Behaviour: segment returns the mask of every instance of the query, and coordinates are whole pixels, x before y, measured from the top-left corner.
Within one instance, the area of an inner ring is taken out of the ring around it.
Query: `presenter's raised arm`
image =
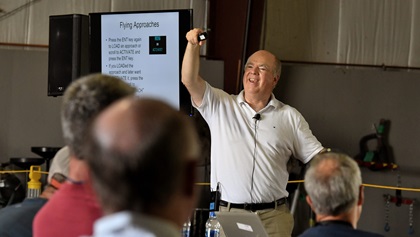
[[[188,42],[184,56],[183,60],[181,74],[182,72],[182,82],[186,87],[190,94],[195,105],[200,106],[202,102],[205,90],[205,82],[203,78],[199,75],[200,59],[200,48],[206,41],[198,41],[198,35],[203,32],[201,29],[192,29],[187,33],[186,38]]]

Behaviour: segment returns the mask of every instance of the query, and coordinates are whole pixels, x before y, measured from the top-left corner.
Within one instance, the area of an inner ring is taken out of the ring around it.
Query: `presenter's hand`
[[[198,28],[195,28],[191,30],[186,34],[186,38],[189,43],[193,45],[197,45],[197,44],[201,46],[205,43],[206,40],[199,41],[198,38],[199,34],[203,33],[204,32],[203,30]]]

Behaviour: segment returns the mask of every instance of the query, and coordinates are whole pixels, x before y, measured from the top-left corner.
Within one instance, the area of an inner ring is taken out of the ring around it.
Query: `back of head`
[[[94,123],[91,148],[92,159],[87,158],[90,167],[95,188],[106,213],[111,213],[126,210],[137,212],[149,213],[154,212],[156,208],[166,206],[171,202],[171,198],[184,191],[185,178],[194,183],[193,177],[185,177],[194,167],[195,161],[199,153],[198,139],[193,122],[189,117],[160,101],[152,99],[131,97],[124,99],[113,105],[102,113]]]
[[[328,152],[316,156],[310,164],[310,166],[305,175],[305,181],[304,185],[307,192],[312,201],[313,207],[316,214],[336,216],[345,213],[355,206],[358,200],[359,196],[360,187],[362,183],[360,170],[357,164],[353,159],[346,155],[341,153]]]
[[[99,74],[92,74],[81,78],[73,82],[65,91],[61,111],[61,115],[63,134],[65,143],[69,146],[70,152],[78,158],[83,159],[82,151],[82,147],[87,137],[90,124],[97,114],[113,102],[121,98],[135,93],[135,88],[129,85],[118,78],[98,73]]]

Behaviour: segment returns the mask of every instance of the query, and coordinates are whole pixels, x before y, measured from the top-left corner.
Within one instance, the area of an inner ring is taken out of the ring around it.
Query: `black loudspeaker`
[[[89,73],[89,18],[87,15],[75,14],[63,15],[50,16],[49,35],[49,46],[48,69],[48,96],[58,96],[62,95],[70,83],[74,80]]]

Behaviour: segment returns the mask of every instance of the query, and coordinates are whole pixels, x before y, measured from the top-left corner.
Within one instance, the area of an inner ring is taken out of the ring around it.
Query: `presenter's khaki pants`
[[[259,210],[254,213],[258,214],[267,232],[270,237],[291,237],[292,232],[294,224],[294,220],[286,203],[282,205],[278,206],[274,209]],[[246,210],[226,207],[220,206],[220,211],[241,212],[251,212]],[[225,237],[225,235],[222,228],[221,237]]]

